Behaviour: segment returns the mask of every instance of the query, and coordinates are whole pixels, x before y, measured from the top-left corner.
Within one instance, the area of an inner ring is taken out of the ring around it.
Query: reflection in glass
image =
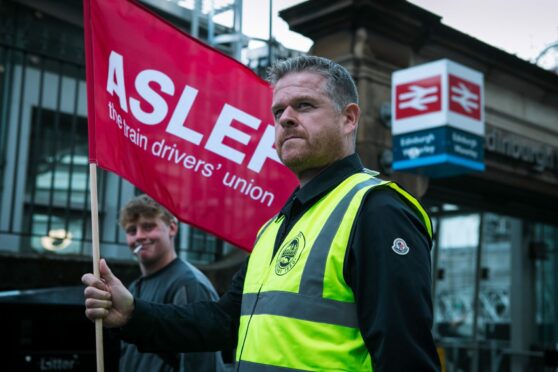
[[[479,312],[478,325],[479,337],[490,339],[510,340],[510,300],[511,278],[511,255],[512,247],[511,222],[509,217],[488,213],[484,213],[484,227],[481,261],[481,266],[479,294]]]
[[[33,250],[39,253],[43,253],[47,251],[63,255],[70,254],[81,254],[82,222],[80,219],[73,219],[67,224],[64,218],[57,216],[48,216],[45,214],[35,213],[33,216],[31,246]],[[50,230],[47,229],[50,223]]]
[[[468,337],[472,336],[473,312],[473,297],[475,277],[475,254],[478,241],[479,214],[470,214],[447,217],[438,217],[438,241],[436,249],[438,249],[438,281],[436,285],[436,293],[435,316],[437,332],[443,337]]]
[[[538,341],[543,348],[554,348],[558,341],[558,253],[558,227],[544,224],[535,224],[533,227],[534,242],[539,248],[538,256],[535,261],[536,289],[536,322],[538,326]]]

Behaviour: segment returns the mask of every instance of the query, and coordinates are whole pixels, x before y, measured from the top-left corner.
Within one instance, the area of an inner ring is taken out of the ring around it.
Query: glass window
[[[189,239],[187,252],[186,256],[189,261],[200,264],[208,264],[219,260],[223,254],[223,241],[213,235],[192,227],[188,228],[189,234]]]
[[[555,348],[558,342],[558,231],[558,227],[544,224],[535,224],[533,227],[533,240],[529,246],[530,252],[530,256],[535,260],[536,312],[536,322],[538,326],[538,342],[542,348]]]
[[[510,217],[489,213],[468,213],[452,205],[444,205],[437,209],[434,225],[437,230],[438,243],[435,247],[437,258],[435,265],[437,269],[435,288],[435,312],[436,330],[440,337],[450,337],[509,340],[510,334],[511,249],[512,241]],[[478,289],[475,288],[477,275],[479,278]],[[475,306],[478,306],[477,315],[475,320]],[[473,328],[476,323],[476,334],[473,334]]]
[[[434,333],[439,346],[444,348],[444,360],[449,370],[472,370],[475,366],[480,370],[506,370],[511,366],[518,370],[526,370],[526,366],[533,367],[533,371],[543,367],[543,350],[556,349],[558,337],[558,227],[494,213],[464,209],[459,206],[437,204],[429,208],[432,215],[435,232],[433,255],[434,280],[433,284],[434,314],[435,318]]]
[[[65,219],[65,218],[55,215],[39,213],[35,213],[32,217],[31,244],[32,249],[38,253],[51,252],[59,254],[82,254],[82,248],[84,221],[80,218]]]
[[[435,313],[436,331],[442,337],[471,337],[473,322],[473,297],[475,281],[475,263],[479,234],[479,214],[463,214],[461,215],[440,215],[434,219],[434,225],[438,230],[438,242],[436,246],[438,258],[437,267],[437,277],[435,299]]]
[[[88,161],[87,138],[87,122],[86,118],[45,109],[33,108],[33,119],[28,172],[27,192],[31,200],[44,203],[48,201],[57,206],[76,205],[82,207],[87,197],[88,189]]]
[[[30,249],[41,253],[50,252],[58,254],[83,254],[83,232],[90,223],[88,197],[88,170],[87,135],[87,118],[35,106],[32,110],[32,127],[29,150],[24,220],[29,224],[26,230],[32,234]]]
[[[479,313],[478,322],[479,336],[491,339],[510,340],[510,301],[511,279],[511,248],[512,242],[510,218],[492,213],[484,213],[484,219],[483,242],[482,246],[479,291]]]

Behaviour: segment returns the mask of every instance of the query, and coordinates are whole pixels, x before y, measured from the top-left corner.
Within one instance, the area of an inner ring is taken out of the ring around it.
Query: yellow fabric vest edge
[[[351,288],[344,282],[343,269],[345,254],[353,225],[364,196],[369,189],[382,185],[389,186],[410,202],[431,235],[430,221],[425,211],[414,198],[392,182],[380,180],[364,172],[350,176],[310,208],[299,220],[288,233],[274,257],[272,248],[282,221],[273,219],[263,226],[259,234],[249,261],[244,284],[236,359],[239,371],[272,371],[276,368],[282,371],[294,370],[347,371],[372,371],[371,359],[359,330],[354,297]]]

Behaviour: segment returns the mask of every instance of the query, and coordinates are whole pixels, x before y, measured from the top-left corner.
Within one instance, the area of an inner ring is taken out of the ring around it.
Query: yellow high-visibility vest
[[[381,185],[392,188],[404,197],[423,221],[431,236],[431,225],[427,214],[416,200],[394,183],[377,179],[365,172],[350,176],[311,207],[295,224],[281,243],[277,252],[273,257],[273,248],[283,217],[272,219],[261,228],[249,262],[244,283],[236,360],[239,365],[239,371],[284,371],[292,370],[321,371],[372,371],[372,362],[359,330],[355,300],[352,290],[344,280],[343,271],[349,237],[364,196],[370,189]]]

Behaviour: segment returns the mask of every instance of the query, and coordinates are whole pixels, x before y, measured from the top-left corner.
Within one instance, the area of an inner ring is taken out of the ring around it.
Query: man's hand
[[[105,260],[101,258],[99,267],[101,279],[97,279],[94,275],[90,273],[83,275],[81,282],[87,286],[84,291],[86,309],[85,314],[90,320],[103,319],[103,325],[109,328],[122,327],[128,322],[134,309],[134,300],[132,295],[117,277],[113,275]]]

